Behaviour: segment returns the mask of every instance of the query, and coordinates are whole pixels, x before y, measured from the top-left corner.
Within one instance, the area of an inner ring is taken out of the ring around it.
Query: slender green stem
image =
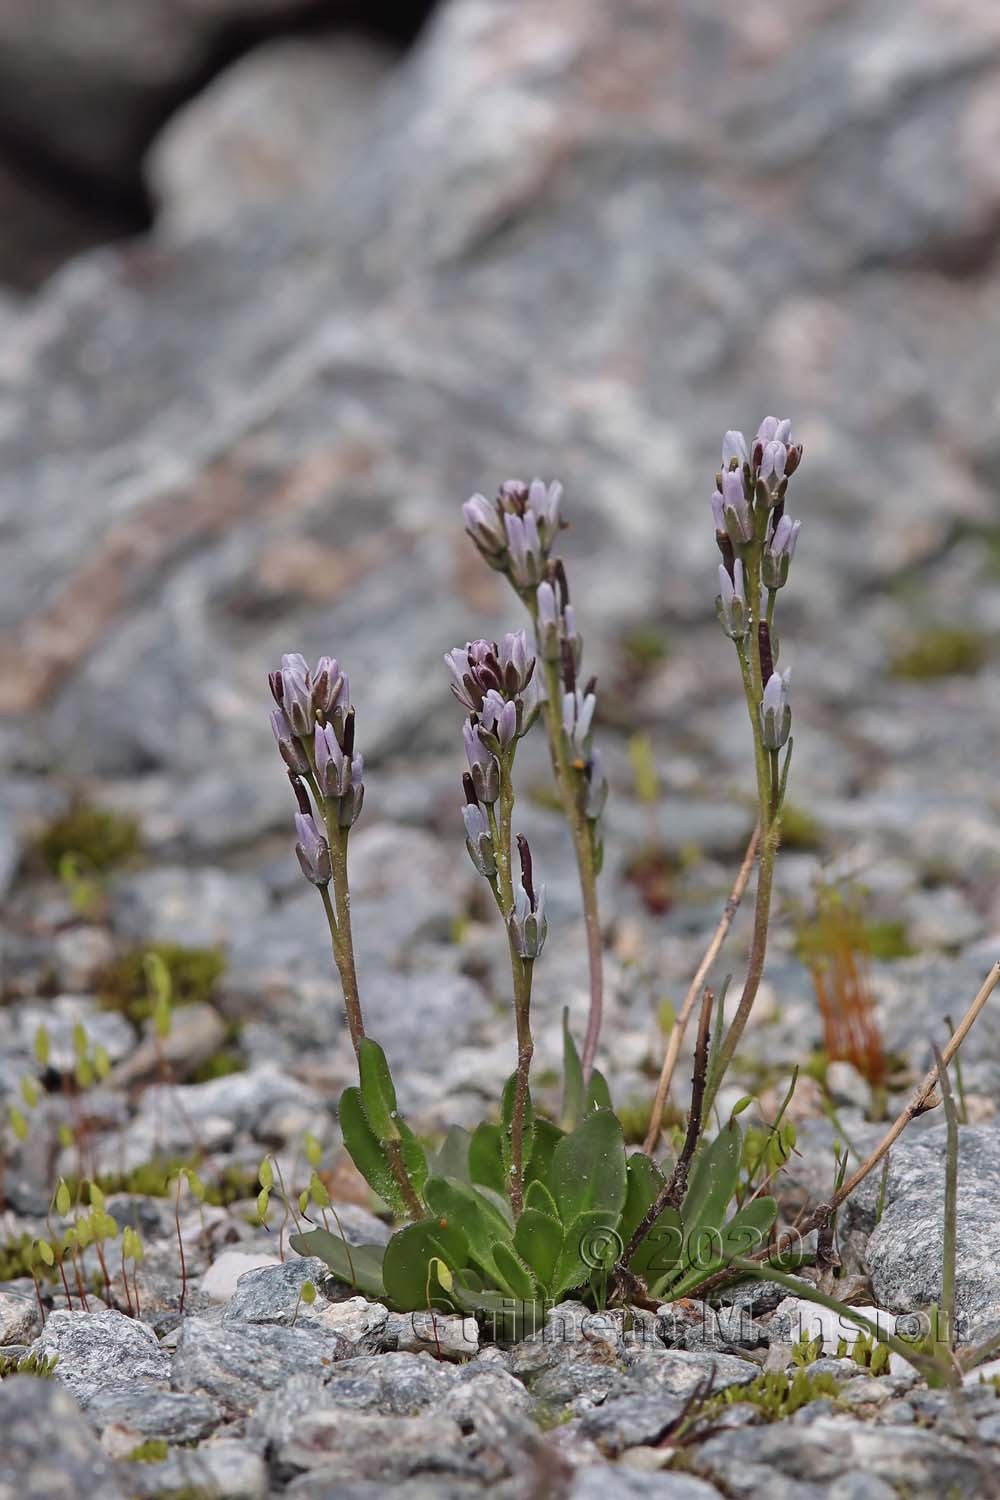
[[[581,1062],[585,1085],[589,1080],[594,1065],[603,1016],[603,952],[597,892],[597,874],[592,833],[582,804],[583,782],[582,771],[573,764],[562,724],[562,685],[557,662],[544,661],[546,696],[543,711],[554,775],[570,830],[577,862],[585,927],[589,972],[590,1004]],[[526,601],[537,627],[537,611],[532,598]]]
[[[338,961],[352,1043],[356,1051],[365,1034],[356,969],[350,913],[350,893],[347,864],[348,830],[338,828],[335,823],[336,807],[326,817],[333,872],[332,887],[335,895],[340,955]]]
[[[492,805],[487,812],[497,866],[497,877],[494,893],[507,933],[512,975],[517,1051],[515,1096],[511,1122],[511,1145],[512,1175],[509,1200],[516,1218],[523,1210],[524,1154],[524,1131],[529,1095],[530,1068],[533,1054],[533,1042],[530,1025],[530,1005],[533,962],[521,958],[517,950],[510,924],[514,903],[511,832],[514,797],[512,773],[513,754],[501,756],[499,815]]]
[[[775,862],[780,839],[780,812],[778,758],[776,753],[769,754],[763,744],[759,721],[759,654],[756,631],[752,629],[750,656],[743,641],[736,642],[753,738],[762,834],[755,904],[753,935],[747,974],[738,1007],[721,1047],[709,1081],[705,1106],[706,1117],[741,1039],[757,995],[764,968]],[[759,606],[759,584],[751,584],[751,592]]]

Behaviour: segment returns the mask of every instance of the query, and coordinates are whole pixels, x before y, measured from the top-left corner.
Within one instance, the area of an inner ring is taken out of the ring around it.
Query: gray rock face
[[[18,1292],[10,1290],[0,1290],[0,1346],[29,1343],[41,1327],[41,1318],[36,1297],[26,1292]]]
[[[58,1357],[56,1378],[67,1385],[74,1394],[84,1400],[99,1386],[126,1389],[139,1385],[166,1385],[170,1377],[170,1359],[147,1326],[115,1310],[107,1308],[92,1312],[57,1310],[49,1314],[42,1332],[31,1346],[31,1353]]]
[[[124,1500],[125,1493],[110,1462],[103,1455],[71,1395],[57,1381],[15,1375],[0,1382],[0,1428],[3,1432],[3,1460],[0,1466],[0,1500],[77,1500],[81,1494],[99,1494],[109,1500]]]
[[[905,1141],[893,1151],[884,1212],[866,1245],[865,1256],[878,1304],[897,1312],[913,1312],[940,1300],[943,1257],[942,1228],[945,1129],[942,1122],[915,1141]],[[960,1126],[956,1280],[956,1301],[960,1336],[968,1339],[1000,1330],[1000,1272],[995,1251],[1000,1230],[1000,1125]]]
[[[359,39],[289,39],[262,46],[228,68],[210,87],[175,114],[157,138],[146,162],[146,173],[159,204],[158,227],[181,237],[219,228],[236,215],[258,204],[274,205],[304,192],[330,191],[366,127],[377,90],[393,62],[389,52]]]
[[[323,1375],[335,1361],[352,1353],[350,1343],[336,1335],[305,1328],[283,1328],[230,1323],[219,1325],[193,1317],[184,1321],[173,1363],[170,1382],[175,1390],[204,1393],[228,1411],[239,1412],[251,1408],[262,1393],[285,1382],[291,1370],[304,1375]]]
[[[582,1467],[574,1475],[569,1491],[569,1500],[716,1500],[719,1493],[714,1486],[691,1475],[670,1473],[645,1473],[618,1466],[594,1465]]]
[[[121,1436],[126,1436],[129,1449],[148,1439],[160,1439],[172,1444],[198,1443],[221,1423],[224,1414],[216,1404],[204,1396],[177,1392],[129,1387],[98,1388],[85,1402],[84,1409],[88,1420],[100,1434],[112,1426]]]

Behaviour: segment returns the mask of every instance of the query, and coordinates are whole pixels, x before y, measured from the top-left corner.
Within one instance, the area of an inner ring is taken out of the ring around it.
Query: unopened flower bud
[[[520,721],[518,700],[505,700],[496,690],[490,690],[484,698],[480,714],[481,728],[486,739],[492,742],[498,752],[506,751],[519,735]]]
[[[607,778],[604,773],[602,758],[598,749],[594,748],[585,770],[586,784],[586,795],[584,809],[587,818],[594,821],[601,817],[607,800],[609,788]]]
[[[534,961],[541,953],[547,933],[547,922],[545,916],[545,886],[535,891],[530,851],[527,841],[522,835],[518,835],[517,844],[521,867],[521,880],[514,893],[514,907],[507,920],[513,944],[520,957],[527,961]]]
[[[563,727],[570,744],[575,761],[581,770],[590,758],[590,743],[593,719],[596,708],[596,696],[592,690],[582,691],[576,689],[563,696]]]
[[[499,570],[505,566],[507,542],[502,513],[498,504],[477,493],[464,503],[462,508],[466,529],[482,555],[491,566]]]
[[[319,831],[311,815],[298,812],[295,816],[295,824],[298,837],[296,852],[302,872],[309,881],[319,887],[327,886],[332,878],[332,869],[330,851],[327,841]]]
[[[329,801],[337,802],[338,824],[342,827],[351,827],[360,813],[364,794],[363,781],[364,763],[362,755],[353,751],[353,716],[349,716],[347,738],[350,742],[348,749],[342,748],[332,724],[316,727],[314,738],[314,749],[317,785],[321,795]]]
[[[506,514],[504,520],[508,550],[510,575],[515,585],[523,589],[530,588],[542,581],[544,566],[544,551],[534,513],[528,510],[523,516]]]
[[[538,625],[539,639],[543,655],[546,660],[553,661],[559,660],[561,653],[560,626],[560,612],[558,608],[555,588],[550,582],[545,581],[539,585],[536,596],[538,611]]]
[[[788,699],[790,668],[783,673],[773,672],[766,683],[760,708],[760,718],[763,744],[768,750],[777,751],[787,742],[791,725],[791,711]]]
[[[280,708],[271,712],[270,721],[280,755],[289,771],[299,775],[307,773],[309,769],[308,759],[292,729],[285,712]]]
[[[777,522],[771,529],[771,534],[765,543],[762,558],[762,579],[766,587],[776,589],[784,586],[787,581],[790,563],[793,558],[801,525],[801,521],[792,521],[786,514],[782,514]]]
[[[497,873],[496,860],[488,823],[485,815],[479,805],[466,803],[463,809],[466,837],[466,845],[471,859],[477,871],[487,879],[493,880]]]
[[[720,592],[716,599],[716,611],[724,632],[737,642],[746,636],[748,628],[748,613],[744,585],[744,571],[742,561],[737,558],[734,563],[732,580],[724,564],[718,567]]]
[[[723,472],[733,467],[741,468],[743,464],[749,461],[749,456],[746,441],[742,432],[737,430],[729,430],[724,434],[722,453],[722,466]]]
[[[754,522],[753,513],[745,492],[743,474],[738,469],[722,473],[722,509],[725,529],[734,546],[751,542],[754,537]]]
[[[463,724],[463,735],[471,780],[475,796],[479,802],[489,806],[496,801],[500,790],[500,767],[495,757],[484,745],[477,725],[470,719]]]
[[[280,673],[274,675],[280,682],[280,704],[295,735],[301,739],[311,735],[314,722],[308,665],[299,653],[283,655]]]

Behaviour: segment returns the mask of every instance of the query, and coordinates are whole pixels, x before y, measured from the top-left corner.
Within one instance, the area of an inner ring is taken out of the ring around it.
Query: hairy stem
[[[683,1200],[687,1185],[688,1173],[701,1133],[712,1016],[715,997],[711,989],[706,988],[702,998],[692,1080],[692,1095],[685,1141],[670,1178],[664,1185],[635,1229],[621,1258],[622,1264],[626,1266],[664,1209],[669,1206],[677,1208]]]
[[[760,838],[759,822],[752,834],[740,868],[714,934],[698,967],[670,1033],[646,1136],[643,1145],[644,1154],[651,1155],[656,1150],[662,1130],[662,1118],[685,1031],[697,1000],[731,926],[744,894],[757,854]]]
[[[562,723],[562,685],[557,662],[544,661],[546,696],[542,711],[545,723],[554,775],[572,837],[580,882],[589,970],[590,1004],[581,1062],[585,1087],[593,1070],[603,1017],[603,952],[597,892],[597,876],[593,841],[581,798],[583,788],[581,772],[572,762]],[[535,620],[537,638],[537,613],[531,600],[529,607]]]
[[[339,939],[335,952],[345,1000],[345,1004],[352,1043],[356,1051],[365,1034],[355,962],[350,912],[351,901],[347,865],[348,831],[334,826],[335,812],[325,814],[333,873],[332,886],[336,903],[336,927]],[[325,891],[325,905],[329,904],[329,895]]]
[[[530,1069],[533,1053],[533,1042],[530,1025],[530,1007],[532,963],[523,959],[517,951],[510,925],[514,904],[512,861],[512,821],[514,794],[511,774],[512,754],[500,758],[501,778],[498,815],[493,807],[487,809],[497,867],[496,900],[507,931],[511,965],[517,1048],[515,1097],[511,1123],[512,1178],[510,1185],[510,1200],[515,1217],[520,1217],[523,1207],[524,1152],[524,1130],[529,1094]]]

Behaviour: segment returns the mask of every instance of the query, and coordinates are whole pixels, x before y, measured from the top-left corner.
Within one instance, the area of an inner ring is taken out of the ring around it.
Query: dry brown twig
[[[658,1145],[662,1127],[662,1117],[686,1028],[710,971],[727,936],[746,889],[759,847],[761,829],[758,823],[752,834],[740,868],[716,929],[694,976],[681,1009],[672,1027],[659,1079],[643,1150],[646,1155],[651,1155]]]

